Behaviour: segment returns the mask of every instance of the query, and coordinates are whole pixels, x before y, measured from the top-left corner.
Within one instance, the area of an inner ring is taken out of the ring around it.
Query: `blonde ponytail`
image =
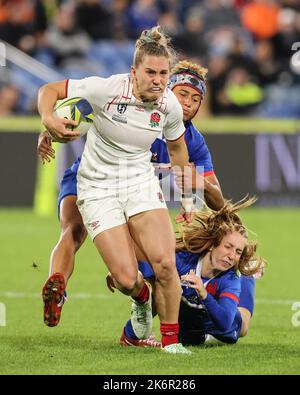
[[[170,43],[170,39],[162,30],[160,26],[156,26],[149,30],[144,30],[141,34],[140,38],[136,42],[133,62],[133,66],[136,68],[143,60],[146,55],[155,56],[163,56],[169,59],[170,70],[176,59],[176,54]]]

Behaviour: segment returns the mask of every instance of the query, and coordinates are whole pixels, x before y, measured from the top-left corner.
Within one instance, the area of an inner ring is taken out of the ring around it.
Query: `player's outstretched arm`
[[[224,204],[224,200],[220,186],[219,182],[215,174],[204,176],[198,172],[194,164],[192,162],[188,170],[189,171],[185,171],[184,177],[177,177],[176,180],[178,186],[182,191],[184,188],[184,184],[191,185],[196,195],[203,199],[204,196],[206,205],[213,210],[217,211],[221,209]]]
[[[167,140],[167,147],[171,163],[175,176],[175,180],[177,184],[181,190],[184,197],[182,201],[182,209],[181,214],[187,223],[191,222],[192,218],[192,211],[193,207],[192,196],[192,186],[190,183],[189,179],[185,180],[184,177],[185,172],[188,170],[189,166],[188,153],[186,145],[184,138],[184,134],[180,138],[174,141]],[[179,185],[178,180],[182,180],[181,186]]]
[[[213,174],[206,177],[204,177],[204,195],[205,201],[208,207],[216,211],[220,210],[224,205],[224,199],[219,182],[215,174]]]

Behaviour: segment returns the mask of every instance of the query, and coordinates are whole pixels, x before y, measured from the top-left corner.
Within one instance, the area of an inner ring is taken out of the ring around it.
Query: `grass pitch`
[[[0,326],[0,374],[209,374],[300,374],[300,314],[292,319],[297,311],[292,311],[292,304],[300,299],[299,285],[300,269],[298,253],[300,210],[272,209],[249,209],[243,212],[243,217],[249,229],[255,231],[260,243],[259,253],[268,260],[269,266],[263,279],[257,282],[255,311],[248,336],[233,346],[209,347],[191,347],[193,356],[167,355],[156,349],[125,348],[117,344],[123,326],[129,316],[130,300],[119,293],[111,294],[105,287],[105,267],[89,239],[77,254],[75,271],[68,285],[69,302],[64,307],[59,327],[49,328],[43,324],[42,316],[41,287],[47,277],[49,254],[58,237],[59,227],[56,218],[39,218],[27,210],[1,210],[0,211],[0,302],[6,309],[6,326]],[[157,319],[153,330],[159,335]]]

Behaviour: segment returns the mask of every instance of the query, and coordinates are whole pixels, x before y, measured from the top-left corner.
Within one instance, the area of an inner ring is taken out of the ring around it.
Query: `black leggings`
[[[205,335],[211,333],[208,331],[204,331],[201,325],[201,321],[207,317],[207,312],[203,309],[197,309],[190,307],[181,301],[180,307],[179,318],[180,331],[179,332],[179,341],[184,345],[202,345],[205,341]],[[213,334],[214,337],[224,343],[231,344],[236,343],[238,339],[235,339],[229,336],[219,335]]]
[[[204,343],[205,339],[205,333],[199,328],[199,324],[207,314],[205,310],[192,308],[188,306],[183,302],[181,301],[180,307],[179,318],[180,331],[179,334],[179,341],[184,345],[199,345]]]

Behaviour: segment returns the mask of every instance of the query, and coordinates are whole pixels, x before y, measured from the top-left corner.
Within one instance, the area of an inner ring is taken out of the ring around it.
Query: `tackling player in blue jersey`
[[[254,306],[254,279],[253,274],[260,272],[264,266],[264,262],[261,258],[255,257],[257,243],[248,239],[247,232],[238,214],[239,210],[248,207],[256,201],[252,198],[233,204],[227,202],[219,212],[199,212],[195,217],[194,223],[185,229],[176,242],[176,267],[182,282],[182,294],[179,318],[180,331],[179,338],[183,345],[198,345],[212,340],[227,343],[234,343],[241,337],[246,335]],[[127,323],[123,331],[120,341],[121,345],[159,347],[160,343],[151,338],[146,341],[139,340],[134,331],[131,318]],[[144,278],[153,284],[154,307],[157,300],[155,292],[154,272],[148,262],[140,260],[143,258],[139,252],[139,270],[143,273]],[[109,275],[106,280],[110,291],[115,287],[113,278]]]
[[[183,108],[183,119],[186,127],[185,138],[189,155],[189,161],[193,164],[191,174],[194,187],[201,185],[203,190],[197,192],[202,195],[210,208],[217,210],[223,206],[224,201],[219,183],[214,172],[210,153],[203,137],[194,126],[191,121],[195,116],[199,109],[205,94],[205,77],[207,70],[197,65],[186,61],[178,63],[172,71],[170,86]],[[52,252],[50,260],[50,275],[43,289],[43,294],[53,283],[54,279],[60,279],[65,288],[74,268],[75,254],[86,239],[87,233],[76,205],[77,195],[77,175],[80,159],[79,157],[70,168],[66,170],[61,185],[58,201],[58,205],[61,228],[61,234],[60,239]],[[65,298],[57,302],[52,300],[44,301],[44,323],[49,326],[55,326],[59,323],[61,310]],[[167,168],[170,162],[165,140],[161,138],[156,140],[151,147],[153,163]],[[39,138],[38,151],[44,163],[54,157],[54,151],[51,146],[51,140],[46,133],[42,133]],[[177,221],[183,221],[183,217],[178,216]],[[197,172],[201,168],[203,173]],[[53,318],[49,321],[49,315]]]

